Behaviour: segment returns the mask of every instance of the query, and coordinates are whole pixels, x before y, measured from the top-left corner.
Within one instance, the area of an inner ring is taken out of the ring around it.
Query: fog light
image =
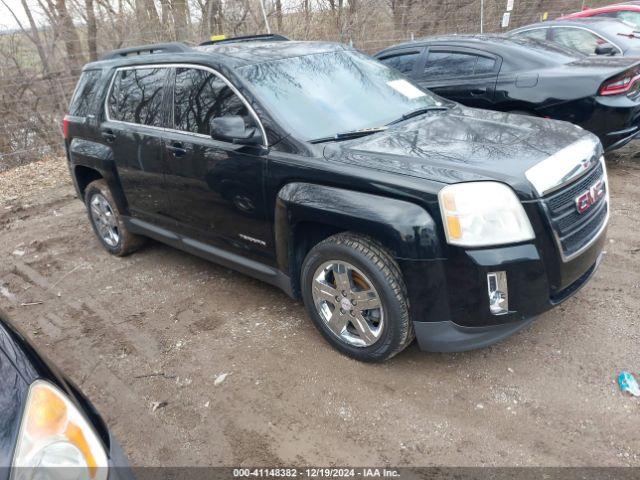
[[[492,314],[497,315],[508,313],[509,309],[508,302],[508,295],[507,276],[505,271],[500,271],[496,272],[491,272],[487,274],[487,279],[489,303],[489,307]]]

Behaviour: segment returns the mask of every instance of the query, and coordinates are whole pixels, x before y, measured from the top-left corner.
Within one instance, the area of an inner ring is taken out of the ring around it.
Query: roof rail
[[[171,42],[167,43],[161,43],[117,49],[110,52],[101,57],[101,60],[106,60],[126,57],[130,55],[140,55],[157,53],[180,52],[186,52],[191,50],[191,47],[181,42]]]
[[[241,36],[226,38],[214,39],[203,42],[198,45],[203,46],[218,44],[233,43],[245,42],[258,41],[287,41],[290,39],[282,35],[276,34],[260,34],[256,35]]]

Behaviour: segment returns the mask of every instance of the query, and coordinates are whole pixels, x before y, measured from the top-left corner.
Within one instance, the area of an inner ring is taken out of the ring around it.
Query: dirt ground
[[[415,345],[385,364],[369,365],[350,360],[331,349],[307,319],[303,306],[273,287],[155,242],[128,258],[114,258],[101,249],[90,228],[82,203],[76,199],[64,163],[58,159],[41,162],[0,174],[0,304],[33,341],[88,394],[122,444],[133,465],[315,466],[432,466],[640,466],[640,401],[620,393],[614,378],[623,369],[640,372],[640,158],[633,157],[640,149],[637,143],[609,157],[612,213],[606,259],[591,284],[563,305],[539,318],[531,327],[488,349],[458,354],[421,353]]]

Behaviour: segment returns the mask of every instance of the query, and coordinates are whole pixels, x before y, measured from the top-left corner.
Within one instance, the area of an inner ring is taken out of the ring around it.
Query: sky
[[[0,30],[17,29],[19,26],[5,5],[0,1]],[[13,11],[17,16],[24,26],[28,28],[28,21],[25,14],[20,0],[3,0]],[[29,5],[33,7],[33,13],[37,22],[41,17],[38,13],[38,7],[34,6],[35,2],[28,0]]]

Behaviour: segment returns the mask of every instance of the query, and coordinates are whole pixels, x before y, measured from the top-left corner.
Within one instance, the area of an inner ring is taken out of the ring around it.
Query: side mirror
[[[246,128],[244,120],[241,116],[233,115],[212,118],[210,125],[210,133],[212,138],[216,140],[245,145],[256,145],[261,144],[262,140],[261,136],[257,128],[254,127]]]
[[[596,46],[595,50],[595,54],[598,55],[602,55],[611,56],[617,54],[618,52],[615,46],[609,43],[604,43]]]

